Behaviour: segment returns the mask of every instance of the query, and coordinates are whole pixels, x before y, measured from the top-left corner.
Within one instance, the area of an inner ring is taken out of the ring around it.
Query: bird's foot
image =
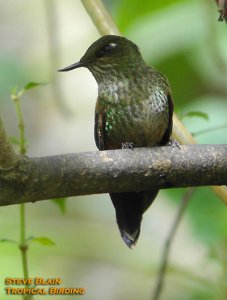
[[[174,139],[170,139],[168,143],[167,142],[167,146],[177,147],[180,151],[180,145],[178,141]]]
[[[131,142],[122,142],[122,149],[129,149],[134,150],[134,144]]]

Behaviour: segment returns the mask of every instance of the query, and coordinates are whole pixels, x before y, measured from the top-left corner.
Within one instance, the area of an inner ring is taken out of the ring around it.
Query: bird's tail
[[[119,229],[122,237],[124,241],[129,248],[133,248],[137,242],[140,232],[140,227],[142,219],[142,215],[151,204],[155,198],[159,190],[150,190],[152,191],[140,192],[114,193],[110,194],[111,199],[116,211],[116,218]]]

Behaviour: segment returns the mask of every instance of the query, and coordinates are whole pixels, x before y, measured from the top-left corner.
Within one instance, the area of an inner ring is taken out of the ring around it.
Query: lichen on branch
[[[5,129],[2,122],[1,117],[0,120],[0,170],[12,168],[18,160],[19,159],[13,147],[10,143],[7,136]]]

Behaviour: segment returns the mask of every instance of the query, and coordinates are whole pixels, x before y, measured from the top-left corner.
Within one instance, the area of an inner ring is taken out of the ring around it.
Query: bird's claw
[[[122,149],[129,149],[134,150],[134,144],[131,142],[122,142]]]
[[[170,139],[168,143],[167,142],[167,146],[178,147],[176,148],[180,149],[180,145],[178,141],[174,139]]]

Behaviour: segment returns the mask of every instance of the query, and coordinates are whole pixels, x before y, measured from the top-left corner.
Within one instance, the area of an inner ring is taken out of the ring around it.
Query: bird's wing
[[[95,123],[94,132],[96,145],[99,150],[104,150],[106,149],[105,144],[105,122],[106,117],[105,116],[105,112],[104,110],[100,110],[98,104],[96,105],[95,116]]]
[[[172,97],[170,90],[169,93],[167,95],[168,102],[169,114],[169,120],[168,124],[167,129],[161,141],[160,145],[165,145],[169,142],[172,131],[172,126],[173,120],[172,122],[173,115],[173,111],[174,105]]]

